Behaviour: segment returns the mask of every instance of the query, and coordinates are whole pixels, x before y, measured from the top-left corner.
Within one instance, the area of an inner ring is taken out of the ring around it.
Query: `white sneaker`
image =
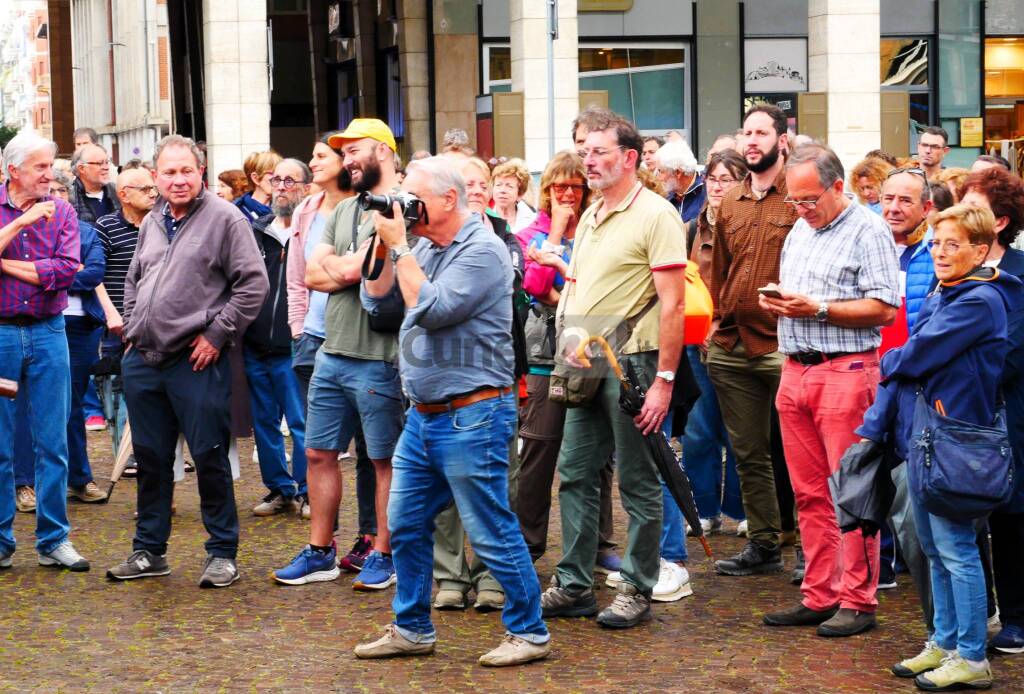
[[[282,418],[281,424],[280,426],[280,430],[283,436],[290,437],[291,433],[287,423],[286,419]]]
[[[660,602],[672,602],[694,594],[689,581],[689,574],[686,568],[661,558],[660,563],[659,581],[653,589],[652,600]]]
[[[623,581],[621,572],[616,571],[608,574],[606,578],[605,585],[613,589],[618,590]]]
[[[746,537],[748,534],[748,525],[747,520],[741,520],[737,526],[736,535],[740,537]]]
[[[89,562],[80,555],[75,549],[70,541],[66,540],[48,553],[39,553],[38,558],[38,563],[43,566],[50,566],[60,568],[64,568],[74,572],[79,572],[88,571],[90,567]]]

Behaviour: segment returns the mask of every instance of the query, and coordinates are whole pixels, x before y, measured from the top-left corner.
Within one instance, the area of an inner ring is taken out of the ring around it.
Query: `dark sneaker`
[[[1004,654],[1019,654],[1024,652],[1024,628],[1015,625],[1007,624],[1002,626],[1001,630],[990,640],[989,647]]]
[[[274,491],[265,496],[260,504],[253,508],[253,515],[260,517],[272,516],[279,513],[288,512],[295,512],[296,508],[296,504],[295,497],[287,497],[283,495],[278,491]]]
[[[217,588],[230,586],[239,579],[239,575],[236,563],[234,559],[222,557],[216,557],[211,555],[206,558],[199,585],[203,588]]]
[[[715,562],[715,569],[718,574],[734,576],[743,576],[779,572],[784,568],[780,549],[771,549],[763,548],[752,542],[748,542],[741,552],[733,557]]]
[[[877,590],[889,590],[897,587],[897,583],[896,574],[891,564],[886,561],[880,562],[879,579]]]
[[[805,568],[806,566],[804,553],[801,547],[797,547],[795,550],[796,563],[791,578],[791,583],[795,585],[801,585],[805,574]]]
[[[12,558],[14,551],[13,549],[11,550],[0,550],[0,569],[6,569],[11,568],[12,564]]]
[[[138,464],[133,454],[131,454],[128,460],[122,475],[123,478],[136,478],[138,473]]]
[[[272,577],[275,581],[287,585],[302,585],[314,582],[324,582],[334,580],[341,574],[337,564],[337,555],[333,542],[329,553],[315,551],[308,545],[285,567],[272,572]]]
[[[817,630],[817,635],[825,637],[846,637],[858,634],[874,628],[877,624],[874,613],[861,611],[845,608],[840,608],[833,617],[819,626]]]
[[[75,549],[70,541],[66,540],[48,553],[39,553],[38,558],[38,563],[43,566],[47,566],[66,569],[75,572],[82,572],[90,570],[90,563],[80,555]]]
[[[598,573],[610,574],[621,570],[622,560],[615,552],[608,550],[598,552],[595,563],[594,570]]]
[[[357,573],[361,570],[366,559],[369,555],[373,548],[373,537],[369,535],[364,535],[356,538],[355,543],[347,555],[340,559],[338,563],[339,567],[343,570],[350,573]]]
[[[610,606],[601,611],[597,618],[597,623],[603,627],[614,628],[630,628],[651,619],[650,599],[639,593],[637,588],[629,582],[623,582],[620,586],[618,593]]]
[[[578,589],[563,588],[556,583],[542,593],[541,598],[542,613],[545,618],[558,617],[590,617],[598,613],[597,603],[592,589],[588,588]]]
[[[164,576],[171,572],[165,556],[156,555],[145,550],[136,550],[124,562],[113,567],[107,571],[106,578],[114,580],[129,580],[148,577]]]
[[[361,571],[353,581],[353,589],[362,591],[383,590],[394,584],[397,580],[392,557],[373,550],[364,563]]]
[[[777,612],[764,614],[763,623],[769,626],[808,626],[819,625],[833,617],[838,612],[838,606],[819,611],[808,608],[801,604],[796,607]]]

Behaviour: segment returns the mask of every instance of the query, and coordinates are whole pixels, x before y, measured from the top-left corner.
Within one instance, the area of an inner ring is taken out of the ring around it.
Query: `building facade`
[[[0,124],[15,128],[31,127],[45,137],[52,137],[52,110],[50,102],[50,65],[48,43],[47,13],[45,0],[18,0],[0,10]]]

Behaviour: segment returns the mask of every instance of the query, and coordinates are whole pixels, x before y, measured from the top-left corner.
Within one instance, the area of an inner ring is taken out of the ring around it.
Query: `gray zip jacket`
[[[126,278],[123,315],[127,340],[154,364],[182,352],[197,335],[204,335],[218,350],[237,340],[259,313],[269,288],[265,268],[247,219],[237,207],[202,189],[186,215],[179,223],[173,242],[169,243],[165,220],[166,204],[161,198],[141,223],[137,248]]]

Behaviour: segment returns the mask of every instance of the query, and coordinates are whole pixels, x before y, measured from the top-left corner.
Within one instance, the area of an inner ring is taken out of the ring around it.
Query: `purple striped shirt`
[[[18,233],[0,253],[1,259],[33,262],[40,281],[40,286],[32,285],[0,271],[0,317],[28,316],[41,319],[54,316],[62,312],[67,305],[67,292],[80,265],[80,244],[77,215],[69,203],[57,199],[54,213],[49,220],[41,219]],[[0,228],[5,227],[24,213],[8,197],[8,183],[0,187]],[[52,199],[46,196],[39,201]]]

